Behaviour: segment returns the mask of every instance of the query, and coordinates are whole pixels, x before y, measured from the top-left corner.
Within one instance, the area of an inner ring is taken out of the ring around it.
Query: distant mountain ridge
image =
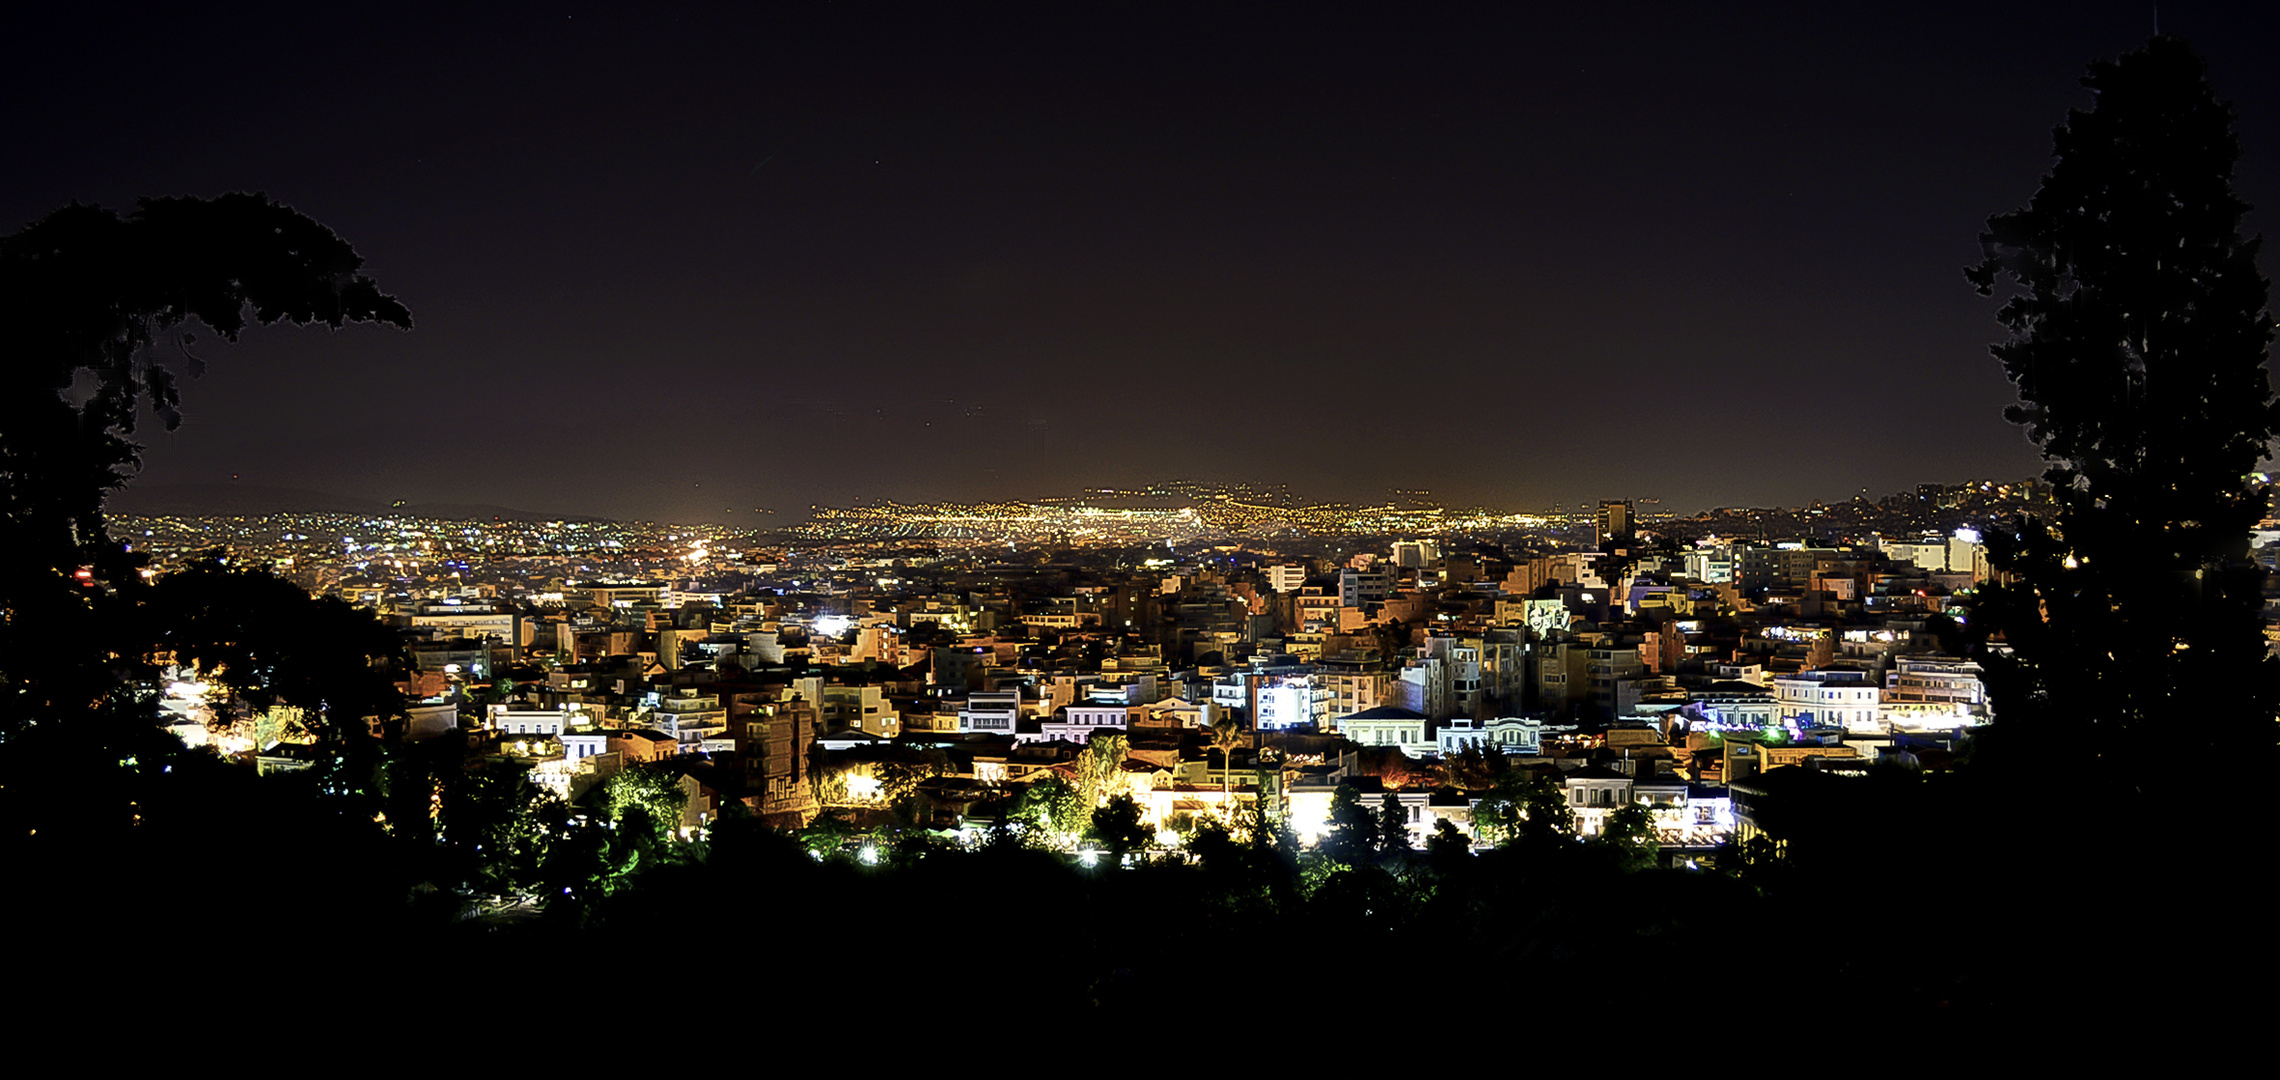
[[[596,522],[610,520],[589,515],[553,514],[487,504],[432,503],[391,506],[384,502],[306,489],[240,484],[180,483],[172,484],[133,484],[111,494],[105,505],[110,514],[157,516],[257,516],[287,513],[329,513],[382,515],[455,520],[561,521]]]

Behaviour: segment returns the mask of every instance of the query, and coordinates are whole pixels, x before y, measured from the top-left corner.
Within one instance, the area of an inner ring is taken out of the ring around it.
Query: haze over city
[[[1310,498],[1372,501],[1401,486],[1450,502],[1529,509],[1633,496],[1682,512],[1716,505],[1792,505],[2037,471],[2033,448],[1999,413],[2015,395],[1984,348],[2002,332],[1961,276],[1986,216],[2022,205],[2050,163],[2050,127],[2087,100],[2081,66],[2145,41],[2153,14],[2143,3],[1830,9],[1819,7],[1173,13],[1153,9],[788,6],[760,13],[575,4],[522,12],[170,11],[127,22],[67,11],[14,16],[0,212],[14,227],[73,199],[126,208],[139,196],[262,190],[336,229],[416,316],[417,329],[256,330],[188,385],[180,432],[150,430],[141,490],[228,484],[312,489],[357,499],[512,506],[553,513],[757,524],[863,500],[1028,498],[1178,477],[1286,485]],[[2276,136],[2269,11],[2254,5],[2172,4],[2159,17],[2207,55],[2219,96],[2241,103],[2242,195],[2274,205]],[[26,45],[104,39],[104,62]]]

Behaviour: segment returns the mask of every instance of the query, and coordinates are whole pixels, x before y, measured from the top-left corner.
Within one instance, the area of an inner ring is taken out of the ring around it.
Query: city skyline
[[[941,515],[1024,516],[1040,511],[1058,515],[1092,509],[1114,515],[1202,510],[1204,517],[1182,528],[1237,535],[1253,531],[1277,535],[1434,535],[1433,527],[1454,534],[1492,528],[1498,519],[1573,519],[1587,524],[1597,510],[1618,502],[1648,521],[1690,520],[1726,514],[1787,514],[1854,505],[1872,509],[1914,496],[1929,501],[1941,494],[1984,492],[1997,500],[2027,499],[2026,491],[2042,482],[2038,476],[1916,484],[1894,491],[1808,499],[1791,505],[1672,507],[1655,498],[1601,498],[1527,506],[1456,502],[1439,498],[1428,487],[1389,488],[1357,501],[1322,499],[1287,485],[1238,481],[1218,483],[1176,477],[1120,489],[1086,484],[1075,488],[970,500],[877,498],[793,508],[754,508],[747,515],[681,519],[627,517],[558,512],[541,507],[355,498],[324,491],[241,484],[132,484],[109,495],[105,511],[115,516],[196,519],[255,518],[330,515],[404,520],[605,523],[660,526],[713,525],[751,533],[777,532],[822,539],[824,522],[864,520],[892,526],[902,514],[932,521]],[[1446,526],[1422,526],[1446,514]]]
[[[381,1030],[436,1011],[445,1031],[624,1010],[591,979],[668,944],[737,1048],[809,1042],[867,1020],[940,1063],[977,1003],[1012,1052],[1130,1033],[1200,1061],[1402,1052],[1419,1040],[1303,999],[1281,1033],[1217,1018],[1227,987],[1321,995],[1321,956],[1458,1032],[1483,1013],[1500,1047],[1605,1056],[1606,977],[1505,1003],[1518,972],[1559,970],[1714,989],[1707,1011],[1655,1029],[1677,1053],[1744,1018],[1959,1050],[2080,1044],[2086,1031],[2201,1034],[2255,1001],[2220,972],[2261,960],[2262,881],[2230,828],[2265,807],[2280,760],[2280,409],[2268,363],[2276,326],[2250,204],[2280,194],[2271,10],[2214,4],[1700,8],[996,6],[801,0],[759,7],[617,8],[583,0],[542,10],[253,7],[11,13],[0,179],[0,319],[15,329],[0,414],[0,847],[26,980],[72,1031],[113,1024],[98,987],[165,1006],[242,985],[370,1007],[283,1031]],[[806,1015],[740,1023],[738,991],[753,981]],[[566,991],[526,1005],[523,983],[560,969]]]
[[[1322,500],[1364,501],[1420,484],[1450,503],[1537,508],[1614,497],[1660,498],[1670,510],[1782,505],[2038,471],[2033,447],[1999,415],[2014,393],[1985,349],[2001,330],[1961,277],[1984,221],[2031,196],[2087,63],[2142,44],[2152,25],[2141,4],[1832,14],[1806,7],[1735,16],[1673,8],[1655,19],[1469,11],[1196,21],[1145,13],[801,9],[731,17],[696,9],[637,16],[579,4],[546,16],[422,16],[369,25],[348,14],[172,15],[103,30],[117,60],[91,68],[61,50],[13,67],[8,141],[20,163],[0,185],[10,229],[75,199],[126,208],[137,196],[263,190],[338,230],[418,319],[417,330],[256,331],[186,386],[182,430],[145,429],[145,483],[301,487],[367,500],[492,504],[625,519],[718,521],[863,500],[1006,500],[1175,475],[1288,484]],[[2242,7],[2172,5],[2161,16],[2209,59],[2213,84],[2239,110],[2244,198],[2272,206],[2280,96],[2253,54],[2271,16]],[[93,34],[84,16],[50,13],[19,21],[19,41]]]

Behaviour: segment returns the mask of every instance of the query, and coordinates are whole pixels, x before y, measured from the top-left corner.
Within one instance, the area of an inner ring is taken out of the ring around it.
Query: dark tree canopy
[[[1981,239],[1985,258],[1966,275],[1983,295],[2014,288],[1997,314],[2011,338],[1991,348],[2021,395],[2005,416],[2025,427],[2048,461],[2057,506],[2053,516],[1989,538],[1991,560],[2011,581],[1983,589],[1970,619],[1981,640],[1998,634],[2007,647],[1984,654],[2000,727],[2033,737],[2039,754],[2158,732],[2170,748],[2270,751],[2280,687],[2272,678],[2259,618],[2261,572],[2249,556],[2249,532],[2266,510],[2268,489],[2250,478],[2280,425],[2264,361],[2271,330],[2255,240],[2240,236],[2243,204],[2230,182],[2239,151],[2230,108],[2216,100],[2199,58],[2179,40],[2163,37],[2115,61],[2095,63],[2084,81],[2097,99],[2056,131],[2056,163],[2028,207],[1992,218]]]
[[[0,689],[7,691],[1,723],[9,727],[43,711],[82,709],[103,692],[102,620],[92,614],[101,586],[134,587],[134,561],[106,536],[101,510],[106,493],[124,484],[140,459],[132,434],[146,406],[172,428],[179,399],[173,367],[161,362],[161,348],[193,376],[201,369],[183,325],[195,319],[232,341],[248,324],[381,322],[409,328],[409,312],[358,271],[363,261],[347,243],[324,226],[261,195],[240,193],[212,199],[145,199],[128,215],[74,203],[0,240],[0,324],[8,328],[7,360],[0,375],[0,549],[10,556],[0,571],[0,602],[6,609],[5,637],[0,639]],[[74,573],[87,568],[86,588],[74,588]]]
[[[1387,791],[1382,797],[1376,825],[1378,845],[1383,853],[1390,854],[1407,853],[1410,849],[1410,838],[1406,811],[1395,792]]]
[[[138,639],[167,652],[179,663],[197,666],[256,709],[281,704],[305,710],[319,734],[335,735],[371,716],[389,722],[403,714],[402,698],[393,681],[404,661],[401,638],[373,616],[336,597],[315,598],[294,583],[259,570],[238,570],[211,559],[160,579],[140,597]]]
[[[1352,785],[1340,784],[1333,792],[1328,811],[1328,826],[1320,842],[1321,851],[1333,861],[1346,865],[1360,865],[1368,862],[1378,845],[1378,820],[1363,803],[1359,792]]]
[[[187,334],[169,337],[193,318],[233,341],[248,324],[382,322],[409,329],[410,312],[358,271],[363,259],[330,229],[262,195],[238,193],[211,199],[147,198],[124,217],[104,208],[74,204],[0,240],[0,314],[12,337],[4,418],[0,416],[0,466],[11,529],[64,512],[86,529],[102,492],[125,482],[120,469],[135,464],[137,448],[127,441],[145,404],[173,428],[179,399],[173,369],[155,361],[161,344],[180,348],[182,365],[194,376],[202,370]],[[93,376],[92,392],[78,405],[63,397],[83,373]]]
[[[1120,857],[1128,852],[1144,849],[1152,837],[1143,820],[1142,812],[1136,800],[1129,794],[1120,793],[1110,797],[1092,811],[1086,837],[1104,845],[1112,856]]]

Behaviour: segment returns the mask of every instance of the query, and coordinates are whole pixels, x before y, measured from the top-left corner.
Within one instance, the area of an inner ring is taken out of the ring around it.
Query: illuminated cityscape
[[[2280,764],[2280,411],[2260,207],[2280,206],[2274,11],[2243,4],[1714,7],[612,4],[540,8],[33,8],[13,15],[0,289],[0,854],[26,1031],[279,1049],[422,1027],[484,1030],[529,1059],[567,1016],[745,1062],[790,1038],[871,1071],[1129,1043],[1172,1060],[1474,1067],[1454,1046],[1666,1063],[1714,1033],[1756,1063],[1899,1039],[1918,1055],[2244,1032],[2273,943],[2254,843]]]
[[[1989,574],[1971,523],[2031,508],[2034,486],[1987,482],[1926,488],[1837,510],[1718,511],[1683,519],[1613,500],[1585,514],[1448,511],[1406,491],[1407,508],[1270,504],[1250,493],[1179,484],[1018,503],[818,508],[811,521],[769,534],[713,526],[589,521],[464,521],[329,514],[115,519],[154,579],[211,561],[268,571],[377,613],[403,633],[410,665],[399,685],[428,724],[465,725],[568,800],[635,762],[677,760],[698,785],[683,828],[700,831],[728,800],[797,828],[830,811],[877,812],[889,798],[875,776],[882,740],[949,753],[957,769],[913,790],[926,819],[968,838],[997,818],[973,796],[999,790],[1019,757],[1036,776],[1062,772],[1096,733],[1112,732],[1165,771],[1132,789],[1148,829],[1182,836],[1207,819],[1233,829],[1267,793],[1304,845],[1321,840],[1338,782],[1365,777],[1394,793],[1450,783],[1441,761],[1470,747],[1521,750],[1565,780],[1613,761],[1650,790],[1660,846],[1695,860],[1737,839],[1729,783],[1778,762],[1939,758],[1989,715],[1976,664],[1941,653],[1931,625]],[[199,671],[167,682],[168,717],[189,740],[249,756],[289,750],[296,726],[246,708]],[[1211,766],[1200,734],[1228,725],[1280,740],[1252,747],[1251,766],[1281,765],[1274,784]],[[1868,518],[1909,532],[1733,542],[1709,531],[1743,522],[1857,529]],[[1475,800],[1412,807],[1417,843],[1447,821],[1468,844],[1490,843],[1467,809]],[[735,736],[737,703],[747,713],[791,710],[800,733],[786,745],[744,743]],[[811,779],[796,789],[768,782],[755,754]],[[1578,810],[1608,805],[1597,788],[1574,789]],[[1655,553],[1608,562],[1619,542]],[[1584,812],[1579,828],[1597,836],[1606,815]]]

